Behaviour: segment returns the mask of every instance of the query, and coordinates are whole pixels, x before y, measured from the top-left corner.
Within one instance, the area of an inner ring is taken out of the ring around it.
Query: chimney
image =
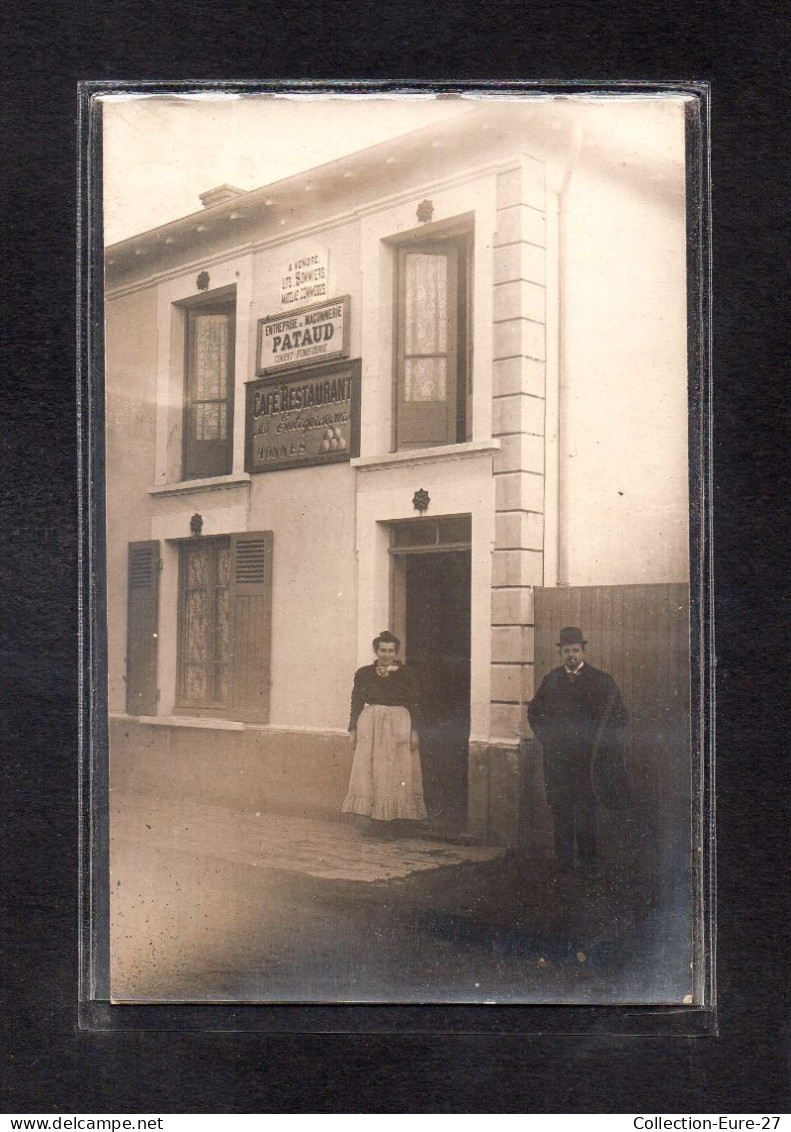
[[[224,184],[200,194],[200,200],[205,208],[209,208],[215,205],[226,203],[245,193],[245,191],[228,184]]]

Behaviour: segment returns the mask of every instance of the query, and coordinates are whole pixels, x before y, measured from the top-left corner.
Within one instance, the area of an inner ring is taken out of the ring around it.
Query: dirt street
[[[649,898],[604,875],[592,880],[556,876],[550,862],[524,859],[496,847],[451,843],[415,835],[388,842],[370,835],[365,820],[318,820],[114,793],[111,814],[111,944],[112,998],[120,1002],[190,1001],[293,1002],[677,1002],[687,954],[677,926],[655,923]]]

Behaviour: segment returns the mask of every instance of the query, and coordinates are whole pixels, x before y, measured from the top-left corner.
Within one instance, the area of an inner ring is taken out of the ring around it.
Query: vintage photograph
[[[102,147],[105,392],[110,992],[115,1003],[453,1003],[701,1005],[705,1001],[699,695],[690,613],[698,578],[693,411],[699,380],[689,353],[687,139],[699,126],[696,98],[681,91],[577,93],[417,92],[106,93],[95,97]]]

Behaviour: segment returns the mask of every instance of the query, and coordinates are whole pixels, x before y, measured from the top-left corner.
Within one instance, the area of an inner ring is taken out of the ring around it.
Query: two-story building
[[[402,638],[404,658],[419,670],[426,708],[422,746],[427,802],[434,820],[497,843],[541,842],[540,781],[525,711],[541,668],[536,596],[688,585],[687,338],[684,101],[677,98],[634,100],[479,102],[453,118],[248,193],[226,185],[203,193],[200,211],[106,249],[107,572],[111,786],[266,806],[339,811],[352,761],[347,729],[352,673],[371,658],[371,638],[388,626]],[[628,685],[614,653],[624,622],[608,607],[590,649]],[[585,603],[557,616],[587,616]]]

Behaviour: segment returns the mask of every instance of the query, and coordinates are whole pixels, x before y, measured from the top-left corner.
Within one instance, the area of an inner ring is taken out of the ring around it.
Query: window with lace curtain
[[[402,449],[459,443],[471,438],[472,324],[472,234],[405,245],[397,249],[397,275],[395,449]]]
[[[202,302],[187,308],[186,317],[185,395],[183,434],[183,479],[229,474],[232,470],[235,312],[235,298]]]
[[[252,531],[214,537],[199,536],[179,541],[178,614],[176,713],[221,717],[264,723],[268,719],[271,634],[272,531]],[[149,561],[159,557],[159,543],[142,543],[130,547],[130,640],[142,644],[131,657],[127,678],[139,702],[156,704],[156,696],[144,682],[152,675],[156,682],[156,645],[158,633],[158,570],[150,568]]]
[[[223,708],[227,707],[229,691],[230,600],[231,590],[231,551],[229,538],[201,538],[180,547],[179,624],[179,662],[178,701],[183,706]]]

